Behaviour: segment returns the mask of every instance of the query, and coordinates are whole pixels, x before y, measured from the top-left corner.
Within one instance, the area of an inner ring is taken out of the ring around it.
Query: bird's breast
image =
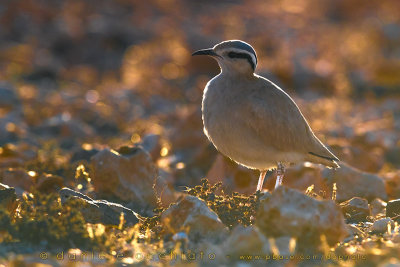
[[[219,136],[226,134],[230,127],[227,121],[231,121],[230,119],[229,108],[230,110],[229,104],[230,100],[229,97],[224,97],[224,88],[219,87],[217,82],[211,80],[207,85],[204,91],[202,103],[202,116],[204,128],[205,133],[210,140],[214,143]]]
[[[241,125],[240,114],[240,108],[246,100],[245,94],[240,95],[235,92],[234,88],[227,86],[227,83],[220,83],[219,81],[211,80],[207,85],[204,91],[202,105],[202,115],[205,133],[208,138],[220,152],[233,159],[238,161],[242,154],[247,152],[246,146],[251,142],[252,142],[243,130],[243,125]]]

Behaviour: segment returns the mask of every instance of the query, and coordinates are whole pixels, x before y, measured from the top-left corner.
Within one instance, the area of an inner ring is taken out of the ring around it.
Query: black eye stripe
[[[255,69],[255,65],[250,55],[249,55],[245,53],[229,52],[228,55],[228,57],[233,58],[242,58],[247,59],[251,66],[252,66],[253,70]]]
[[[228,56],[231,58],[247,58],[247,57],[251,58],[248,54],[244,53],[230,52],[229,51]]]

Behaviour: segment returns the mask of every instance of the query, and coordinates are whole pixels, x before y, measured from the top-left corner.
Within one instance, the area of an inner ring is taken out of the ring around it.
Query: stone
[[[19,105],[20,104],[20,100],[16,92],[15,88],[10,84],[4,82],[0,82],[0,108],[7,108],[12,109]]]
[[[256,218],[256,224],[263,233],[270,237],[289,236],[299,238],[299,243],[311,244],[320,243],[320,235],[325,235],[328,243],[333,245],[342,240],[348,233],[341,210],[332,200],[318,200],[308,196],[296,190],[281,186],[274,191],[269,198],[262,201]]]
[[[261,201],[270,197],[271,196],[271,192],[267,191],[263,191],[259,193],[261,194],[260,197],[260,201]]]
[[[59,192],[60,198],[63,205],[72,199],[80,203],[80,210],[86,222],[95,224],[99,223],[107,225],[113,225],[117,226],[120,225],[121,212],[124,214],[125,225],[132,226],[139,222],[139,216],[134,211],[119,204],[111,202],[104,200],[95,200],[81,193],[68,188],[62,188]]]
[[[200,243],[189,243],[189,250],[193,252],[192,254],[196,254],[196,257],[188,255],[191,253],[187,253],[187,259],[192,259],[190,262],[183,265],[206,266],[229,266],[226,255],[223,252],[222,247],[218,244],[213,243],[209,242],[202,242]],[[182,263],[181,259],[179,262],[175,261],[171,261],[171,266],[178,266]]]
[[[244,194],[250,194],[254,193],[257,183],[258,178],[258,174],[251,170],[237,164],[225,157],[218,153],[213,163],[206,176],[210,183],[215,183],[223,181],[223,188],[224,192],[229,194],[233,192],[238,192]],[[265,179],[266,181],[269,179]]]
[[[396,199],[388,202],[386,208],[386,217],[388,217],[392,218],[400,215],[400,199]]]
[[[375,217],[380,214],[385,214],[387,203],[384,201],[378,198],[377,198],[372,201],[371,201],[370,205],[371,215]],[[385,216],[388,217],[390,216]]]
[[[371,231],[375,233],[383,233],[388,231],[388,225],[390,224],[392,231],[394,228],[394,221],[390,218],[383,218],[374,222],[371,228]]]
[[[74,151],[71,157],[71,162],[84,161],[90,161],[91,157],[95,155],[99,152],[99,150],[95,148],[92,148],[86,149],[82,147],[80,147]]]
[[[92,157],[91,162],[93,173],[93,185],[97,193],[114,196],[124,201],[133,203],[129,205],[140,213],[151,215],[154,208],[157,207],[157,199],[153,187],[158,174],[157,169],[148,153],[140,146],[123,147],[116,151],[108,149],[102,150]]]
[[[9,143],[14,143],[19,140],[23,137],[26,137],[28,129],[27,125],[24,120],[24,116],[22,110],[15,110],[8,113],[4,115],[0,115],[0,146]],[[0,108],[1,111],[1,105]]]
[[[61,138],[74,139],[87,138],[94,135],[94,131],[92,127],[77,119],[71,118],[71,115],[63,113],[64,114],[59,114],[50,118],[46,120],[40,125],[32,129],[33,132],[42,136],[47,136],[52,137],[56,136]]]
[[[357,222],[366,221],[368,215],[369,217],[370,214],[370,210],[368,205],[368,201],[365,199],[357,197],[353,197],[353,198],[340,204],[343,213],[348,223],[353,223]]]
[[[400,243],[400,233],[395,233],[392,238],[392,242],[395,243]]]
[[[295,240],[292,237],[288,236],[280,236],[282,237],[275,238],[274,241],[275,246],[277,250],[279,256],[282,257],[282,256],[287,257],[294,254],[294,251],[295,247],[291,248],[291,240]]]
[[[204,201],[194,196],[187,195],[177,203],[172,205],[161,214],[161,222],[166,232],[172,234],[186,230],[190,241],[194,242],[205,241],[216,243],[221,242],[227,236],[228,230],[226,226],[221,221],[216,213],[210,209]]]
[[[20,168],[8,168],[10,169],[5,169],[0,172],[0,181],[3,183],[8,185],[8,186],[17,188],[26,191],[30,191],[34,186],[34,182],[32,178],[24,169]]]
[[[285,177],[283,182],[285,186],[296,189],[301,191],[305,191],[313,184],[313,191],[318,194],[328,197],[332,190],[328,187],[322,178],[321,171],[327,167],[317,164],[312,164],[308,162],[303,162],[289,167],[285,173]],[[275,179],[276,175],[274,171],[269,182],[273,182],[272,183],[270,188],[273,189],[275,185]]]
[[[331,186],[335,182],[337,186],[336,199],[339,203],[350,199],[353,197],[359,197],[367,199],[369,202],[376,198],[387,199],[387,194],[385,190],[385,184],[382,178],[376,175],[368,173],[363,172],[352,167],[342,162],[341,161],[340,168],[335,170],[331,169],[327,169],[323,170],[322,175],[326,182]]]
[[[389,147],[385,154],[386,162],[388,162],[397,167],[397,169],[400,168],[400,147],[394,145],[393,147]]]
[[[349,240],[351,240],[357,237],[359,237],[364,238],[365,236],[365,235],[361,229],[354,225],[350,224],[348,224],[347,227],[349,234],[350,232]]]
[[[392,171],[384,174],[384,177],[386,185],[386,189],[388,196],[389,199],[399,199],[400,197],[400,170],[395,170],[397,171]]]
[[[0,147],[0,169],[8,169],[12,168],[16,169],[19,168],[23,168],[26,164],[26,163],[35,159],[37,155],[37,147],[34,147],[24,142],[19,142],[18,147],[14,144],[8,143]]]
[[[44,174],[40,176],[39,176],[36,182],[36,189],[39,191],[43,193],[49,193],[56,192],[62,188],[63,186],[64,181],[62,177],[56,175],[50,174]]]
[[[271,253],[271,249],[268,238],[266,238],[260,230],[255,226],[251,226],[245,227],[241,225],[237,225],[232,231],[229,236],[222,245],[224,251],[227,256],[232,260],[238,260],[240,255],[252,255],[263,254],[263,255]]]
[[[145,135],[142,140],[141,145],[151,156],[154,160],[155,160],[160,157],[160,152],[162,147],[161,140],[161,136],[157,134],[147,134],[149,135]]]
[[[175,177],[175,183],[179,185],[195,185],[198,181],[198,176],[204,176],[212,165],[217,154],[217,152],[202,131],[201,110],[200,108],[191,109],[176,113],[170,120],[173,129],[169,131],[167,135],[174,158],[174,162],[184,162],[186,167],[187,168],[173,170],[173,174]]]
[[[159,201],[159,205],[164,208],[168,208],[170,204],[174,203],[177,199],[176,192],[171,188],[167,182],[163,177],[159,176],[158,176],[155,182],[154,189],[154,190]]]
[[[6,210],[12,214],[14,213],[18,205],[17,198],[17,196],[14,188],[7,186],[9,185],[1,184],[0,182],[0,208],[5,208]]]

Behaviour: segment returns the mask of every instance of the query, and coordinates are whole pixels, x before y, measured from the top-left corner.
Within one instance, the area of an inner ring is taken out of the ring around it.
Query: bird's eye
[[[233,52],[229,52],[228,55],[229,58],[233,58],[237,57],[237,53]]]

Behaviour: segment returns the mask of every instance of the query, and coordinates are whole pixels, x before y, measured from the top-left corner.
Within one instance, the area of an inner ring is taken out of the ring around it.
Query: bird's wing
[[[305,118],[293,100],[285,92],[268,80],[262,79],[259,87],[254,90],[248,95],[249,99],[245,103],[246,107],[242,109],[249,113],[242,117],[246,118],[245,124],[252,129],[255,134],[262,140],[265,145],[273,147],[278,151],[285,152],[298,152],[307,154],[312,153],[316,155],[334,160],[338,160],[319,140],[313,133]]]

